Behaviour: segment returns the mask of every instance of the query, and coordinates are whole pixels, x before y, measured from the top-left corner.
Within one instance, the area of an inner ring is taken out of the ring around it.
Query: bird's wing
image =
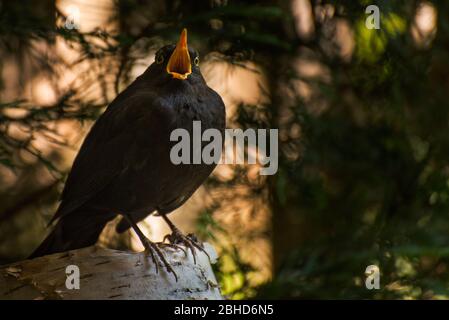
[[[129,97],[120,98],[113,102],[96,122],[87,136],[75,160],[65,185],[61,198],[62,202],[52,221],[73,211],[81,206],[107,186],[121,171],[125,169],[129,160],[127,156],[127,148],[132,145],[137,139],[141,139],[144,134],[146,139],[157,139],[156,131],[170,127],[174,119],[172,109],[154,95],[147,93],[145,94],[134,94]],[[147,141],[146,145],[158,145],[157,141]]]

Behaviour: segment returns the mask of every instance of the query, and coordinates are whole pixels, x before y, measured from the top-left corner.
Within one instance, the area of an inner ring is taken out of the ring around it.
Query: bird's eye
[[[199,66],[199,57],[197,57],[199,56],[195,57],[194,61],[194,65],[197,66]]]
[[[162,54],[160,54],[156,56],[156,60],[155,60],[157,64],[162,64],[164,62],[164,58]]]

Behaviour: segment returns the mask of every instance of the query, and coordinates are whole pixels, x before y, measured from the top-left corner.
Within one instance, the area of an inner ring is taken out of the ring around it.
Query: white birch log
[[[186,249],[187,256],[182,251],[166,247],[160,247],[168,261],[178,275],[178,281],[160,265],[158,274],[152,259],[144,253],[125,252],[92,246],[90,247],[13,263],[5,266],[0,266],[0,299],[196,299],[223,299],[220,293],[219,288],[208,258],[203,252],[196,250],[198,263],[194,264],[191,252]],[[211,245],[205,243],[205,248],[214,264],[217,257],[215,251]],[[79,270],[79,289],[70,289],[77,286],[76,277],[76,266]]]

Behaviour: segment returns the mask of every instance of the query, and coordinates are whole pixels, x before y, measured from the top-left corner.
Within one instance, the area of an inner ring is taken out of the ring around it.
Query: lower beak
[[[192,73],[191,66],[191,62],[187,42],[187,29],[184,28],[182,32],[179,40],[174,51],[173,52],[168,62],[166,67],[167,73],[171,74],[175,78],[179,79],[184,80]]]

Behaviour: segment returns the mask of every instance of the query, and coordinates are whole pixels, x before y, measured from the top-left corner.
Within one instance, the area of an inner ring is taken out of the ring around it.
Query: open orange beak
[[[166,67],[167,73],[171,74],[175,78],[179,79],[184,80],[192,73],[191,62],[187,42],[187,29],[184,28],[182,32],[179,40],[174,51],[171,56],[168,62]]]

